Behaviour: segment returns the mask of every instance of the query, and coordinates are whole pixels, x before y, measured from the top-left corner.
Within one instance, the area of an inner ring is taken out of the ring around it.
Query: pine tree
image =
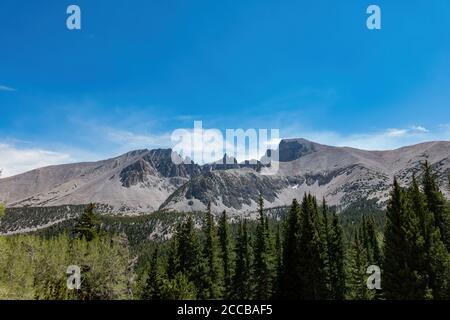
[[[195,285],[188,278],[185,274],[179,272],[171,279],[166,279],[163,284],[161,291],[162,299],[165,300],[193,300],[197,298]]]
[[[338,218],[337,214],[333,211],[333,218],[330,233],[328,245],[328,257],[330,265],[330,276],[329,280],[330,284],[331,298],[337,300],[341,300],[345,299],[346,289],[345,256],[345,252],[343,240],[343,231]]]
[[[205,290],[207,292],[205,298],[210,299],[217,299],[221,296],[223,288],[222,287],[222,277],[218,249],[217,233],[213,215],[211,211],[211,205],[209,202],[203,226],[204,240],[203,253],[206,264],[207,274],[204,275],[204,282],[208,284]]]
[[[231,293],[232,285],[233,263],[233,255],[230,228],[226,211],[223,212],[219,220],[218,229],[219,240],[220,246],[220,253],[222,264],[224,284],[224,298],[229,298]]]
[[[448,206],[442,193],[439,188],[436,176],[428,162],[425,162],[424,166],[423,181],[423,190],[425,195],[427,207],[429,211],[433,214],[435,226],[438,228],[442,239],[448,251],[450,251],[450,215],[449,211]]]
[[[144,300],[157,300],[161,299],[162,293],[163,278],[162,278],[159,267],[158,254],[158,249],[156,248],[152,255],[149,272],[144,290],[143,297]]]
[[[167,266],[166,272],[169,279],[173,279],[180,269],[179,263],[178,258],[179,260],[178,253],[178,247],[179,247],[177,239],[181,235],[182,231],[182,224],[177,224],[175,228],[175,233],[169,243],[168,253]]]
[[[415,216],[418,222],[420,234],[423,240],[423,245],[417,248],[417,255],[418,259],[417,264],[418,272],[423,276],[423,284],[425,292],[425,297],[431,297],[429,291],[432,286],[433,279],[431,267],[430,254],[430,250],[432,246],[432,235],[435,228],[433,215],[427,208],[424,194],[421,192],[414,174],[413,176],[411,185],[408,190],[408,196],[410,204],[410,209]]]
[[[255,299],[266,300],[271,298],[273,294],[273,286],[275,278],[275,262],[273,242],[272,236],[269,229],[267,217],[265,216],[262,197],[260,194],[259,205],[259,222],[256,228],[254,251],[254,262],[253,267],[255,286],[254,297]]]
[[[363,213],[362,218],[361,231],[360,236],[361,234],[361,238],[360,240],[366,254],[366,258],[365,259],[369,265],[373,260],[373,252],[371,244],[369,240],[369,236],[368,231],[369,228],[368,223],[368,217],[367,219],[365,213]]]
[[[295,299],[299,298],[299,292],[301,283],[300,280],[299,267],[300,261],[299,259],[300,255],[299,251],[300,231],[300,206],[296,199],[294,199],[288,214],[285,224],[283,248],[282,253],[283,255],[281,269],[278,286],[278,292],[277,296],[282,299]]]
[[[324,260],[325,271],[327,286],[329,296],[331,296],[331,279],[333,270],[331,269],[333,268],[331,258],[332,260],[331,243],[331,233],[328,216],[329,215],[328,208],[325,198],[322,199],[321,212],[322,214],[319,220],[321,228],[321,232],[320,233],[323,251],[322,255]]]
[[[197,234],[194,229],[193,221],[191,217],[188,217],[187,221],[183,224],[180,230],[181,231],[177,236],[177,250],[179,270],[177,271],[184,273],[192,280],[195,278],[198,267],[199,261],[202,261],[201,254],[201,248],[199,240]]]
[[[348,281],[349,288],[348,295],[350,299],[361,300],[366,300],[371,298],[370,292],[368,291],[366,283],[366,274],[365,274],[367,265],[366,258],[367,256],[363,245],[361,240],[362,238],[362,228],[356,230],[351,242],[349,262]]]
[[[424,260],[424,269],[427,273],[427,288],[429,288],[428,298],[443,299],[450,299],[450,256],[449,252],[450,240],[450,215],[448,207],[448,203],[439,189],[436,176],[433,172],[427,161],[424,165],[423,182],[423,196],[419,197],[419,193],[417,183],[413,181],[416,197],[414,204],[415,210],[420,213],[421,221],[421,227],[423,231],[426,252]]]
[[[239,223],[235,251],[236,251],[235,270],[234,274],[232,278],[232,299],[243,299],[247,300],[252,298],[252,294],[251,263],[251,256],[250,241],[247,229],[247,222],[244,220]]]
[[[194,227],[192,217],[188,217],[186,221],[178,226],[173,242],[173,246],[170,253],[168,271],[169,279],[176,280],[175,278],[178,274],[178,281],[183,279],[179,274],[186,276],[187,279],[196,286],[196,296],[201,299],[206,299],[209,295],[209,287],[207,263],[203,257],[200,241]]]
[[[326,299],[328,294],[326,283],[325,262],[323,255],[324,249],[324,244],[322,243],[320,234],[321,228],[319,221],[319,214],[316,199],[310,195],[305,196],[302,202],[300,235],[298,248],[299,258],[298,256],[299,263],[298,268],[300,284],[299,297],[301,299],[313,300],[316,299]]]
[[[369,256],[368,262],[369,264],[374,265],[380,266],[381,264],[381,251],[378,240],[376,228],[375,223],[372,217],[370,217],[365,220],[366,225],[365,230],[366,228],[367,238],[367,249],[369,252],[368,258]]]
[[[383,284],[384,296],[389,299],[421,299],[425,297],[426,293],[426,280],[420,270],[420,253],[423,249],[424,241],[420,233],[419,222],[412,210],[406,194],[395,179],[394,186],[388,203],[387,212],[387,217],[384,240],[385,242],[384,248],[383,279]]]
[[[280,223],[279,225],[278,223],[277,228],[275,242],[275,262],[276,278],[274,282],[273,291],[274,289],[274,294],[273,298],[279,298],[279,293],[281,274],[282,269],[283,249],[281,235]]]
[[[442,300],[450,300],[450,256],[441,239],[439,228],[435,228],[434,232],[431,235],[431,243],[429,251],[430,262],[430,282],[431,292],[429,297],[431,298]]]
[[[73,231],[76,238],[83,238],[87,240],[87,241],[91,241],[99,237],[101,233],[101,222],[100,218],[96,212],[95,208],[95,204],[91,203],[87,207],[78,219],[75,226]]]

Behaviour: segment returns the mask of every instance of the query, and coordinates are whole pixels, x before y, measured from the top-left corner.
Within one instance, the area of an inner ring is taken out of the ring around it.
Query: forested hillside
[[[302,199],[294,199],[289,207],[266,210],[261,196],[257,219],[231,219],[225,210],[220,216],[213,215],[210,204],[206,211],[187,214],[162,212],[153,215],[137,217],[101,217],[96,211],[95,205],[86,206],[83,213],[62,223],[25,235],[0,236],[0,299],[295,299],[450,299],[450,214],[449,203],[443,196],[432,168],[426,162],[419,180],[414,177],[408,187],[401,187],[395,179],[391,190],[386,211],[376,206],[375,202],[358,202],[339,213],[324,200],[307,193]],[[81,286],[79,290],[68,290],[66,269],[70,264],[81,268]],[[381,268],[381,290],[367,288],[367,268],[370,264]],[[0,219],[9,219],[2,212],[0,207]]]

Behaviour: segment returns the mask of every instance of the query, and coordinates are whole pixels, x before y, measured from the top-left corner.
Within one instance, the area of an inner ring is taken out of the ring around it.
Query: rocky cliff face
[[[279,145],[279,162],[287,162],[292,161],[298,159],[303,156],[313,153],[325,150],[328,147],[320,144],[319,144],[303,139],[287,139],[281,141]]]
[[[161,210],[195,211],[205,209],[208,202],[212,201],[213,211],[227,210],[231,213],[238,214],[255,210],[259,194],[263,195],[266,207],[272,207],[289,204],[293,198],[301,198],[305,192],[310,192],[319,197],[325,197],[330,204],[344,207],[360,199],[376,199],[381,203],[386,200],[394,175],[403,183],[409,182],[413,173],[420,175],[421,165],[425,160],[429,161],[437,173],[442,187],[448,196],[446,177],[450,169],[450,142],[429,142],[390,151],[367,151],[350,148],[326,146],[302,139],[281,140],[279,147],[279,171],[274,175],[264,175],[265,166],[260,163],[238,163],[235,159],[225,156],[223,161],[202,166],[192,163],[178,165],[171,162],[171,149],[137,150],[112,159],[97,162],[72,164],[42,168],[9,178],[0,179],[0,200],[6,203],[8,207],[78,205],[94,202],[104,205],[110,212],[118,214],[138,214]]]

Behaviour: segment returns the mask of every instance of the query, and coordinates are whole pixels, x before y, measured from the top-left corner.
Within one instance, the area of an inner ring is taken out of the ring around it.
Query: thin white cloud
[[[0,85],[0,91],[4,91],[13,92],[17,91],[17,90],[11,87],[6,86],[2,85]]]
[[[386,136],[394,138],[395,137],[400,137],[405,136],[408,132],[408,130],[406,129],[398,129],[392,128],[394,129],[388,129],[385,133],[381,133],[384,135],[385,134]]]
[[[14,175],[45,166],[61,164],[73,161],[73,160],[69,154],[34,148],[19,148],[13,145],[7,144],[0,144],[0,154],[2,155],[0,158],[0,169],[2,174],[2,178]]]
[[[109,141],[120,146],[121,150],[122,149],[130,150],[138,148],[153,148],[164,147],[168,148],[170,143],[170,134],[163,133],[159,135],[155,134],[139,134],[124,130],[118,130],[110,128],[105,128],[105,138]]]
[[[422,126],[412,126],[411,129],[418,132],[429,132],[429,130]]]
[[[297,134],[293,136],[304,137],[312,141],[335,146],[346,146],[366,150],[389,150],[428,141],[443,140],[450,140],[450,127],[440,126],[433,131],[421,126],[413,126],[408,128],[392,128],[369,133],[356,133],[346,135],[331,131],[311,132],[306,132],[302,134]]]

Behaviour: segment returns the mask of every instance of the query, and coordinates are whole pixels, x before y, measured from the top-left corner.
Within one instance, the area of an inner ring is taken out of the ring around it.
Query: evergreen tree
[[[361,300],[366,300],[371,298],[370,292],[368,291],[366,283],[366,270],[367,264],[366,259],[367,255],[361,240],[362,238],[362,228],[355,232],[354,236],[351,242],[349,262],[348,281],[349,288],[348,292],[348,296],[350,299]]]
[[[429,251],[430,275],[430,282],[431,292],[428,298],[432,298],[440,300],[450,300],[450,256],[441,239],[439,228],[435,228],[434,232],[431,235],[431,243]]]
[[[233,263],[233,254],[231,237],[230,228],[226,211],[223,212],[219,220],[218,229],[219,240],[220,246],[220,253],[222,264],[224,284],[224,297],[229,298],[231,293],[232,285]]]
[[[325,268],[325,272],[328,292],[329,297],[333,296],[332,295],[332,273],[336,271],[333,269],[333,252],[330,251],[333,250],[331,242],[331,233],[329,221],[329,208],[324,197],[322,200],[321,210],[322,214],[319,220],[321,227],[320,233],[323,251],[323,256]]]
[[[450,215],[448,206],[444,197],[442,193],[439,188],[437,178],[430,165],[427,161],[424,165],[423,182],[423,190],[425,195],[427,207],[429,211],[433,214],[435,226],[438,228],[441,236],[441,238],[448,251],[450,251]]]
[[[274,289],[274,294],[273,298],[279,298],[279,291],[281,275],[282,267],[283,252],[283,248],[281,236],[280,224],[278,224],[277,227],[275,242],[275,262],[276,278],[274,282],[273,291]]]
[[[187,275],[189,279],[194,280],[197,274],[198,270],[198,265],[201,260],[202,262],[201,247],[196,231],[195,233],[194,224],[192,218],[188,217],[187,221],[181,226],[179,235],[177,233],[177,247],[178,265],[179,271]]]
[[[188,217],[186,221],[177,228],[177,232],[175,236],[173,252],[171,252],[171,258],[169,255],[169,262],[168,273],[172,280],[182,281],[182,278],[179,274],[177,280],[175,277],[180,273],[196,286],[196,296],[201,299],[206,299],[209,295],[209,276],[206,262],[203,257],[200,241],[194,228],[192,217]]]
[[[330,267],[329,275],[330,274],[329,280],[330,284],[331,298],[337,300],[341,300],[345,299],[346,289],[345,256],[345,252],[343,240],[343,231],[338,218],[337,214],[333,211],[333,217],[332,224],[329,237],[328,246],[328,259]]]
[[[448,232],[448,212],[445,206],[445,200],[437,184],[436,178],[431,169],[428,163],[424,163],[423,186],[424,194],[420,192],[417,182],[413,178],[413,184],[411,188],[411,195],[413,207],[419,218],[422,232],[425,244],[425,252],[421,261],[423,264],[423,269],[427,277],[427,290],[428,288],[427,298],[446,299],[450,298],[450,256],[445,245],[445,237],[443,237],[441,232]],[[436,223],[436,219],[440,219],[442,223]]]
[[[254,251],[254,262],[253,267],[255,286],[254,297],[261,300],[270,299],[273,294],[273,286],[275,278],[275,262],[273,242],[272,236],[269,229],[267,217],[265,215],[263,205],[263,199],[260,194],[259,205],[259,222],[256,228]]]
[[[220,297],[222,293],[222,277],[218,249],[217,233],[213,215],[211,211],[211,205],[209,202],[203,226],[204,240],[203,253],[206,264],[206,273],[204,276],[204,282],[208,284],[205,289],[206,294],[205,298],[210,299],[216,299]]]
[[[162,294],[161,289],[162,289],[163,281],[159,268],[158,255],[158,249],[156,248],[153,253],[151,260],[149,273],[147,278],[146,283],[144,290],[143,297],[144,300],[157,300],[161,299]]]
[[[95,204],[91,203],[87,207],[78,219],[74,228],[75,237],[80,238],[84,238],[88,241],[91,241],[100,236],[101,230],[101,221],[98,215],[95,210]]]
[[[170,280],[173,279],[180,269],[179,263],[178,260],[178,248],[179,246],[177,240],[181,234],[182,232],[182,224],[178,224],[175,228],[175,233],[169,243],[168,253],[167,266],[167,275]]]
[[[376,265],[380,266],[382,261],[381,252],[380,246],[379,245],[375,223],[372,217],[366,219],[366,229],[365,227],[367,234],[367,246],[369,253],[369,258],[368,263],[372,265]]]
[[[413,176],[411,185],[408,190],[408,196],[410,204],[410,209],[417,219],[419,227],[419,231],[423,240],[423,245],[417,248],[417,255],[418,259],[417,264],[418,272],[422,274],[425,293],[425,297],[431,298],[431,292],[429,291],[433,286],[433,279],[431,267],[430,250],[433,245],[432,243],[433,231],[435,228],[433,215],[427,208],[424,194],[420,190],[414,174]]]
[[[360,240],[365,252],[366,256],[365,260],[368,264],[372,261],[372,253],[371,246],[369,242],[368,229],[368,221],[364,213],[363,212],[362,217],[362,222],[360,231]]]
[[[420,271],[420,253],[423,249],[424,241],[420,233],[418,220],[411,209],[407,196],[396,180],[394,180],[394,186],[388,203],[387,212],[387,217],[384,240],[385,242],[384,248],[383,279],[383,288],[385,297],[389,299],[421,299],[425,297],[426,293],[426,280],[424,276]]]
[[[167,300],[192,300],[197,298],[195,285],[191,282],[185,274],[179,272],[172,279],[168,279],[164,281],[161,291],[162,299]]]
[[[299,292],[301,284],[299,271],[300,257],[299,249],[300,233],[300,206],[296,199],[294,199],[290,208],[285,224],[283,248],[282,253],[283,255],[281,269],[278,286],[278,292],[277,296],[282,299],[295,299],[299,298]]]
[[[250,241],[247,229],[247,222],[244,220],[239,223],[235,251],[236,251],[235,270],[234,274],[232,278],[232,299],[243,299],[247,300],[252,298],[252,293],[251,264],[251,260]]]
[[[325,261],[323,256],[324,248],[324,244],[322,243],[320,234],[321,228],[319,220],[319,214],[316,199],[310,195],[305,196],[302,202],[300,234],[298,248],[299,259],[298,270],[300,283],[299,296],[300,299],[314,300],[315,299],[327,299],[328,293],[326,282]]]

